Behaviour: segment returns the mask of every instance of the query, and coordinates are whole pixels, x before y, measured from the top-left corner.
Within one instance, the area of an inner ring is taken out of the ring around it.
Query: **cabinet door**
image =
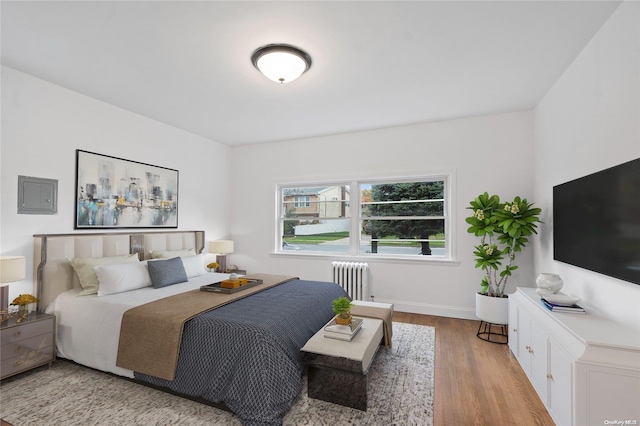
[[[572,393],[573,371],[573,362],[571,357],[561,348],[559,344],[550,338],[549,343],[549,395],[548,404],[550,411],[556,422],[559,426],[568,426],[572,425]]]
[[[519,308],[517,302],[514,301],[514,297],[509,297],[508,341],[508,344],[511,351],[516,358],[519,358],[521,355],[518,349],[519,345],[519,331],[518,310]]]
[[[548,371],[548,336],[543,330],[535,321],[531,320],[531,342],[530,346],[531,360],[531,372],[530,376],[533,384],[542,400],[546,404],[548,400],[548,381],[547,377]]]
[[[517,312],[519,325],[518,330],[519,337],[518,338],[518,359],[525,373],[529,377],[531,377],[531,357],[530,353],[531,349],[531,331],[530,326],[531,320],[529,315],[524,309],[518,308]]]

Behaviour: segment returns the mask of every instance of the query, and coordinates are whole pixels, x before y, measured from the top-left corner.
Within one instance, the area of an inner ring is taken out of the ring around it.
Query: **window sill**
[[[319,253],[301,252],[294,251],[290,252],[274,252],[270,253],[271,256],[278,257],[317,259],[326,259],[334,261],[352,261],[357,262],[407,264],[424,264],[446,266],[458,266],[461,261],[441,257],[421,256],[413,256],[409,257],[405,256],[381,255],[372,256],[360,255],[351,255],[347,253],[337,254]]]

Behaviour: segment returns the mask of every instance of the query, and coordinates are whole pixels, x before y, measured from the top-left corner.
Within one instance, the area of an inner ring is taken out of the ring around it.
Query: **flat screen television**
[[[640,158],[599,172],[555,186],[553,190],[553,237],[554,259],[569,264],[640,285]]]

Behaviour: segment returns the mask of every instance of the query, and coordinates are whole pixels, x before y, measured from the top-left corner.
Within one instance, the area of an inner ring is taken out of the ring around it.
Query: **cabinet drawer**
[[[16,342],[36,336],[48,333],[52,333],[54,325],[53,318],[45,319],[45,320],[22,324],[21,325],[7,328],[0,331],[0,341],[2,345]]]
[[[53,335],[50,331],[49,333],[7,344],[1,346],[0,351],[1,361],[4,361],[8,359],[21,356],[28,352],[40,350],[46,347],[53,346]]]
[[[30,351],[26,352],[20,356],[4,360],[0,364],[0,378],[4,378],[11,375],[45,364],[54,360],[53,346],[49,346],[35,351]]]

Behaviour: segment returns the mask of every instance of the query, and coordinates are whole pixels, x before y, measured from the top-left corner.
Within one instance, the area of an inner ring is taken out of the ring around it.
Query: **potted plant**
[[[349,298],[343,296],[332,301],[332,310],[336,315],[335,320],[337,324],[344,325],[349,325],[352,319],[352,315],[350,313],[350,309],[352,304]]]
[[[27,294],[20,294],[17,298],[16,297],[10,305],[14,306],[18,306],[17,317],[16,323],[19,323],[26,319],[29,314],[29,305],[35,303],[36,303],[40,300],[33,295]]]
[[[528,242],[528,237],[536,233],[537,223],[543,223],[538,219],[542,209],[532,207],[533,203],[516,196],[512,202],[501,203],[499,196],[485,192],[470,202],[470,209],[474,213],[465,220],[470,226],[467,231],[480,238],[480,244],[475,247],[474,255],[476,263],[475,267],[484,270],[484,276],[480,284],[481,288],[476,297],[476,314],[480,319],[493,324],[508,324],[508,298],[504,293],[507,282],[513,271],[517,270],[518,266],[513,264],[516,254],[522,250]],[[503,305],[502,309],[494,305]]]

